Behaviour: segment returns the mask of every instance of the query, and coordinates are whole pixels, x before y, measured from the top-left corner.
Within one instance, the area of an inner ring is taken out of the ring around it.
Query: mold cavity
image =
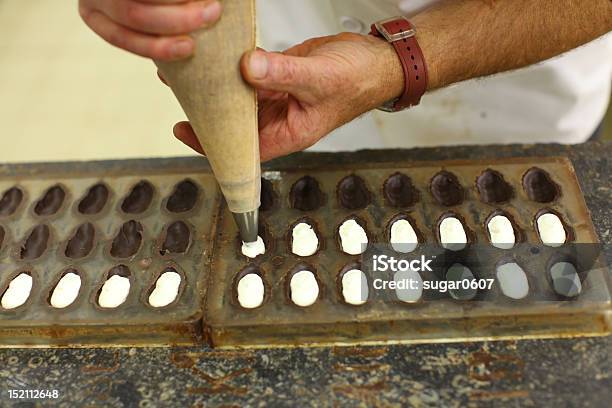
[[[23,199],[23,193],[20,189],[16,187],[12,187],[4,192],[3,196],[0,200],[0,216],[9,216],[15,213],[15,212],[21,203]]]
[[[443,248],[453,251],[458,251],[462,250],[467,246],[468,240],[466,232],[462,222],[457,218],[450,216],[442,220],[439,225],[439,236],[440,242]]]
[[[447,206],[455,206],[460,204],[464,201],[465,195],[465,191],[457,178],[454,174],[444,171],[443,171],[434,176],[434,177],[431,181],[430,189],[433,196],[440,205]]]
[[[423,284],[422,279],[418,272],[408,269],[406,270],[400,270],[394,274],[395,290],[398,300],[405,303],[413,303],[417,302],[421,299],[423,290]]]
[[[181,254],[186,252],[189,246],[191,233],[189,227],[182,221],[176,221],[168,226],[166,230],[166,235],[160,253],[161,255],[165,255],[169,253],[176,254]]]
[[[342,293],[344,300],[347,304],[358,306],[366,303],[368,298],[369,292],[367,278],[364,272],[358,269],[351,269],[342,275]]]
[[[472,285],[472,283],[475,279],[475,277],[469,268],[461,264],[457,263],[451,266],[447,271],[446,276],[446,280],[449,282],[453,282],[455,288],[449,288],[449,293],[451,297],[457,300],[471,300],[477,295],[477,290]]]
[[[409,253],[414,251],[419,244],[418,237],[410,221],[406,219],[398,219],[391,225],[390,240],[392,247],[396,252],[403,253]]]
[[[386,199],[390,206],[400,208],[410,207],[417,203],[419,199],[419,194],[409,177],[401,173],[395,173],[385,181],[383,191]]]
[[[556,183],[552,180],[549,174],[544,170],[537,168],[532,168],[523,176],[523,187],[530,200],[541,203],[547,203],[555,201],[558,198],[560,190]]]
[[[120,265],[111,269],[108,274],[108,278],[102,287],[98,297],[98,305],[103,308],[115,308],[123,304],[126,300],[129,294],[130,288],[130,279],[129,281],[130,272],[128,267],[124,265]]]
[[[537,217],[537,228],[539,236],[543,244],[552,247],[561,247],[567,240],[567,233],[562,221],[556,214],[550,213],[544,213]]]
[[[516,239],[513,225],[509,218],[503,215],[495,215],[488,221],[487,226],[490,241],[493,246],[500,249],[509,249],[513,248],[516,242]]]
[[[147,210],[152,200],[154,192],[153,186],[148,181],[139,181],[131,190],[127,197],[123,200],[121,208],[126,214],[140,214]]]
[[[239,280],[237,287],[237,298],[240,306],[246,309],[254,309],[260,307],[263,303],[265,295],[265,288],[263,280],[257,273],[248,273]]]
[[[357,255],[362,254],[367,249],[368,239],[365,229],[354,219],[347,219],[339,228],[339,236],[342,249],[344,252],[350,255]]]
[[[167,201],[166,207],[169,212],[176,213],[181,213],[189,211],[194,208],[198,198],[199,190],[198,186],[191,180],[187,179],[177,184]]]
[[[168,306],[176,300],[179,292],[181,281],[181,276],[176,271],[169,269],[159,276],[156,282],[155,287],[149,296],[148,301],[151,306],[155,308],[160,308]]]
[[[113,240],[110,253],[114,258],[128,258],[136,254],[141,245],[143,227],[139,222],[132,220],[123,224],[114,240]]]
[[[249,258],[253,259],[261,255],[265,254],[266,250],[265,242],[263,240],[261,236],[258,236],[257,241],[252,243],[248,243],[244,242],[242,244],[241,251],[243,255]]]
[[[296,306],[304,307],[308,307],[314,304],[318,298],[319,294],[319,286],[314,274],[310,271],[306,270],[302,270],[293,275],[290,282],[291,299]]]
[[[261,182],[260,211],[268,211],[274,208],[275,204],[277,200],[277,195],[274,189],[272,182],[266,179],[262,178]]]
[[[497,278],[501,289],[504,295],[510,298],[518,300],[526,297],[529,291],[529,285],[526,274],[519,264],[515,263],[505,263],[497,267]]]
[[[81,285],[81,277],[73,270],[64,274],[53,290],[50,299],[50,304],[52,307],[60,309],[65,308],[72,304],[78,296]]]
[[[0,249],[2,248],[2,244],[4,243],[5,234],[5,230],[4,227],[0,226]]]
[[[553,265],[550,270],[550,274],[555,292],[561,296],[570,298],[578,296],[582,290],[581,280],[575,267],[572,263],[566,262],[558,262]]]
[[[63,203],[65,198],[65,192],[61,186],[55,185],[47,190],[42,198],[37,202],[34,210],[37,215],[42,216],[47,216],[55,214],[59,210]]]
[[[104,184],[100,183],[89,188],[87,193],[84,198],[80,201],[78,205],[78,209],[79,213],[87,215],[91,215],[98,214],[105,206],[109,196],[109,190]]]
[[[90,223],[87,223],[80,225],[72,237],[67,244],[65,251],[65,256],[69,258],[76,259],[82,258],[88,255],[93,248],[95,235],[95,227]]]
[[[12,279],[2,297],[1,304],[2,308],[7,309],[14,309],[24,304],[28,299],[30,295],[33,283],[32,277],[27,273],[22,273]]]
[[[305,222],[301,222],[293,227],[292,234],[292,253],[302,257],[306,257],[314,255],[317,251],[319,247],[319,240],[315,231],[311,225]]]
[[[304,211],[312,211],[318,209],[323,204],[324,198],[323,192],[321,190],[317,180],[309,176],[305,176],[296,182],[292,187],[290,194],[290,200],[292,208]]]
[[[44,252],[46,250],[50,234],[49,226],[45,225],[37,225],[32,231],[21,248],[20,255],[21,259],[26,260],[33,260],[39,258]]]
[[[482,201],[489,204],[494,204],[507,202],[511,200],[514,194],[512,186],[507,182],[505,180],[502,174],[496,171],[487,168],[477,179],[476,184]]]
[[[361,177],[354,175],[350,175],[341,180],[337,188],[338,199],[342,207],[351,210],[363,209],[370,203],[370,193],[364,181]]]

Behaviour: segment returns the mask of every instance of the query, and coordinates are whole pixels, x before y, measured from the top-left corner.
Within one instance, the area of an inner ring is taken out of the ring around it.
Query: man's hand
[[[183,0],[79,0],[79,13],[87,25],[101,37],[111,44],[136,54],[158,60],[168,61],[182,59],[192,55],[194,48],[194,41],[188,34],[201,28],[214,24],[219,18],[221,14],[221,4],[216,0],[191,1]]]
[[[241,61],[241,68],[244,79],[258,90],[259,106],[259,127],[261,158],[265,161],[310,147],[333,130],[391,99],[398,97],[403,92],[404,80],[401,64],[393,47],[385,41],[373,37],[345,33],[337,35],[309,40],[282,53],[271,53],[259,50],[246,54]],[[174,129],[175,136],[180,140],[200,153],[205,154],[188,122],[179,122]]]

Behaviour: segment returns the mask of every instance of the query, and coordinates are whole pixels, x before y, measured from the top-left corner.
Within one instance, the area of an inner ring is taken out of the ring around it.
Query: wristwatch
[[[379,107],[380,110],[388,112],[397,112],[419,104],[422,96],[427,91],[428,77],[427,69],[423,54],[416,38],[416,30],[409,20],[404,17],[399,16],[372,24],[370,35],[385,39],[394,46],[402,65],[405,78],[405,85],[403,93],[399,98],[386,102],[383,106]]]

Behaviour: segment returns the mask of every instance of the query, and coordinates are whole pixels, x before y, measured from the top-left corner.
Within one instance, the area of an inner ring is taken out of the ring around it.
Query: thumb
[[[279,53],[274,53],[257,50],[248,53],[243,56],[241,63],[242,74],[245,80],[257,89],[264,90],[288,93],[295,97],[299,100],[307,103],[316,101],[315,90],[316,67],[310,58],[306,57],[302,57],[290,56]]]

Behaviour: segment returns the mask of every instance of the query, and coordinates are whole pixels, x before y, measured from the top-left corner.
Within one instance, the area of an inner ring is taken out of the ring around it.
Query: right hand
[[[189,33],[213,24],[219,19],[222,9],[220,2],[216,0],[200,0],[196,1],[184,0],[79,0],[79,13],[87,25],[102,38],[113,45],[141,56],[164,61],[171,61],[186,58],[193,54],[195,44]]]

